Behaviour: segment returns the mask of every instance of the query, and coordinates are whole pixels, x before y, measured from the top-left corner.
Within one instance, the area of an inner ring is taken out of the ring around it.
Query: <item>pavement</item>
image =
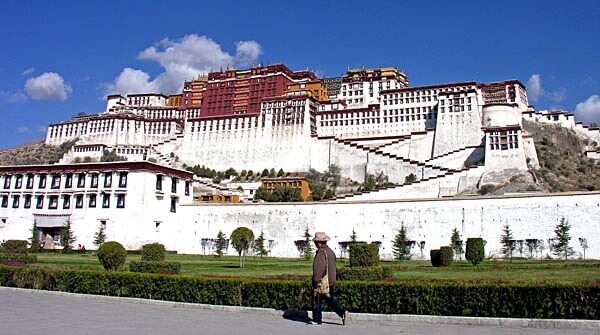
[[[228,334],[350,334],[370,334],[489,335],[511,334],[552,335],[600,335],[600,320],[549,320],[527,319],[447,317],[404,315],[386,315],[351,313],[348,324],[343,326],[339,317],[332,313],[324,313],[323,325],[307,325],[309,313],[302,311],[284,311],[269,309],[168,302],[141,299],[100,296],[0,287],[0,334],[6,335],[49,334],[73,335],[92,334],[109,334],[113,335],[142,334],[208,334],[213,335]]]

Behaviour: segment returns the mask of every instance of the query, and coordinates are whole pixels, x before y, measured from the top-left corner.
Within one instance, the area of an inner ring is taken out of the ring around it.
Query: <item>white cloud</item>
[[[575,109],[575,113],[580,120],[584,123],[588,123],[595,122],[600,124],[600,95],[592,95],[587,99],[583,102],[578,103]]]
[[[27,133],[29,130],[29,128],[27,127],[18,127],[16,130],[17,133]]]
[[[144,71],[130,68],[125,68],[113,82],[105,85],[107,95],[117,93],[124,94],[135,93],[158,92],[169,94],[179,92],[185,79],[193,79],[202,73],[206,73],[230,66],[247,67],[257,60],[262,51],[260,45],[254,41],[242,41],[236,43],[236,54],[233,56],[222,50],[220,45],[207,37],[191,34],[177,40],[164,39],[142,51],[138,56],[139,59],[158,62],[165,70],[153,79]]]
[[[533,74],[529,79],[527,83],[527,92],[528,98],[532,100],[532,101],[536,101],[545,93],[542,87],[542,83],[541,76],[540,74]]]
[[[20,103],[24,102],[28,99],[26,95],[20,91],[14,92],[0,91],[0,100],[10,104],[15,103]]]
[[[262,48],[257,42],[253,41],[244,41],[236,43],[236,54],[235,58],[236,60],[236,64],[243,67],[247,67],[251,65],[255,61],[256,61],[262,52]]]
[[[28,79],[25,84],[25,90],[29,97],[39,100],[58,100],[65,101],[72,92],[71,86],[65,82],[63,78],[58,74],[53,72],[47,72],[37,77],[31,78]]]
[[[566,89],[562,88],[552,92],[547,93],[546,95],[551,101],[558,102],[564,101],[566,99],[567,93]]]
[[[118,93],[126,94],[131,93],[152,92],[156,91],[154,83],[150,82],[150,76],[146,73],[140,70],[129,68],[125,68],[114,81],[113,83],[107,85],[107,94]]]
[[[20,74],[24,76],[32,74],[35,70],[35,68],[29,68],[25,70]]]

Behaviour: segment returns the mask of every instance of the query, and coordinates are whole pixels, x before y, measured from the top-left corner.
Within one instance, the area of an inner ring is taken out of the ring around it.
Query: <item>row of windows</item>
[[[164,175],[156,175],[156,190],[158,191],[163,191],[163,187]],[[177,186],[179,182],[179,178],[175,177],[171,177],[171,193],[177,193]],[[184,194],[187,196],[191,195],[190,194],[190,190],[191,182],[189,181],[185,181]]]
[[[44,209],[44,201],[47,197],[47,209],[53,210],[58,209],[59,203],[59,196],[55,195],[46,196],[42,195],[35,196],[35,209]],[[23,208],[27,209],[32,207],[32,195],[12,195],[12,208],[20,208],[21,204],[21,198],[23,198]],[[87,208],[97,208],[98,195],[96,194],[87,194]],[[78,194],[73,196],[74,200],[74,205],[76,209],[80,209],[84,207],[84,194]],[[70,209],[72,205],[71,202],[71,195],[62,195],[60,197],[62,200],[62,209]],[[101,194],[102,208],[110,208],[111,199],[111,195],[106,193]],[[125,208],[125,204],[126,194],[116,194],[116,208]],[[9,195],[2,195],[0,202],[0,207],[7,208],[9,204]],[[170,212],[176,213],[177,198],[171,198],[170,207]]]
[[[42,195],[35,195],[36,209],[44,209],[44,201],[47,197],[47,209],[57,209],[59,205],[59,196],[55,195],[46,196]],[[31,208],[33,195],[26,194],[28,195],[12,195],[12,208],[20,208],[21,198],[23,198],[23,209]],[[78,194],[73,196],[75,208],[84,208],[84,194]],[[62,200],[62,209],[71,209],[71,195],[64,195],[60,196]],[[96,194],[88,194],[88,208],[96,208],[98,195]],[[116,208],[125,208],[125,194],[116,194]],[[110,208],[111,195],[107,193],[101,194],[102,200],[102,208]],[[9,195],[2,195],[1,206],[3,208],[7,208],[9,203]]]
[[[514,149],[518,148],[518,132],[515,130],[510,130],[506,131],[495,131],[491,132],[489,136],[490,142],[490,150],[505,150]]]
[[[50,174],[50,189],[60,189],[62,180],[64,180],[63,187],[66,189],[73,188],[75,179],[77,188],[86,188],[86,179],[90,180],[90,188],[98,188],[100,176],[100,173],[79,173],[75,174],[73,173],[57,174]],[[33,189],[35,176],[32,172],[27,174],[4,175],[4,189],[10,189],[12,185],[12,181],[14,178],[14,189],[21,189],[25,180],[25,189]],[[103,186],[106,188],[112,188],[113,172],[102,172],[103,180]],[[118,172],[118,187],[123,188],[127,187],[127,180],[128,172]],[[48,174],[39,174],[37,183],[39,189],[45,189],[47,186],[48,178]]]
[[[324,127],[329,126],[341,126],[367,124],[373,124],[398,122],[411,121],[415,121],[431,119],[437,119],[437,113],[429,113],[427,114],[421,114],[401,116],[399,118],[398,116],[392,117],[390,113],[390,117],[376,118],[369,118],[357,120],[346,120],[324,121],[320,121],[320,126]]]

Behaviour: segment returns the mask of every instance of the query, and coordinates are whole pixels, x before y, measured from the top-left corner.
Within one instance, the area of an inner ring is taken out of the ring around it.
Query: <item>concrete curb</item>
[[[466,317],[444,316],[385,314],[350,313],[350,321],[377,321],[458,325],[487,326],[513,328],[565,329],[572,329],[600,331],[600,321],[596,320],[549,319],[490,318],[486,317]],[[310,313],[306,311],[289,311],[264,308],[216,305],[193,303],[187,303],[155,300],[136,298],[92,295],[55,291],[51,291],[15,288],[0,286],[0,290],[16,291],[59,296],[69,296],[102,301],[120,301],[138,304],[164,306],[169,306],[176,308],[196,309],[242,313],[257,313],[285,317],[307,317]],[[334,312],[326,312],[322,314],[325,320],[340,320]]]

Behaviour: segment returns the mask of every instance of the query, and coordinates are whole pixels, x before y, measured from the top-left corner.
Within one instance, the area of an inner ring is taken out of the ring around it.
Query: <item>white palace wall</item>
[[[589,248],[586,252],[586,258],[600,258],[600,220],[600,192],[580,194],[537,195],[450,199],[338,203],[329,203],[194,205],[180,207],[178,213],[181,219],[177,223],[163,228],[158,242],[164,243],[168,249],[174,249],[181,253],[202,254],[201,238],[215,238],[220,230],[228,236],[236,228],[242,226],[250,228],[257,236],[262,230],[266,239],[275,241],[270,255],[281,257],[298,257],[298,253],[293,241],[302,239],[306,228],[312,235],[316,231],[325,231],[332,239],[330,246],[339,255],[339,242],[350,240],[351,233],[355,231],[359,240],[368,242],[382,241],[381,257],[392,258],[392,241],[403,223],[407,229],[409,239],[426,242],[424,257],[428,258],[429,250],[450,244],[452,230],[456,227],[464,240],[470,237],[482,237],[486,242],[485,250],[488,257],[501,257],[500,238],[504,224],[508,224],[515,240],[535,238],[545,240],[544,256],[549,253],[547,239],[555,237],[554,228],[563,217],[569,221],[571,240],[570,245],[576,252],[576,258],[584,253],[577,239],[583,237],[588,239]],[[414,258],[420,258],[420,249],[413,248]],[[227,253],[234,255],[236,250],[229,248]]]

